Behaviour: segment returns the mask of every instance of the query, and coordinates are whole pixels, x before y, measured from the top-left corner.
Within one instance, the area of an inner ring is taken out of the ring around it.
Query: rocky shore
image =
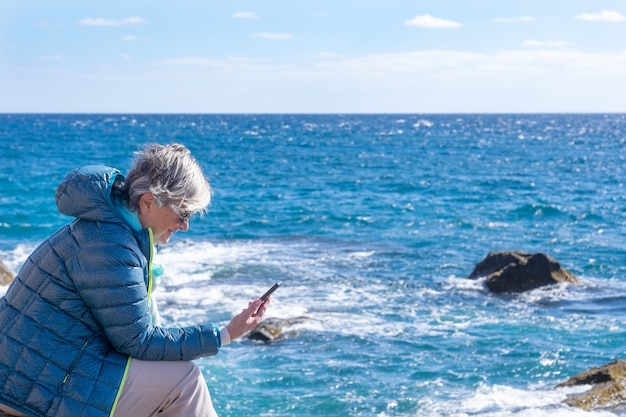
[[[12,271],[10,271],[2,261],[0,258],[0,285],[9,285],[12,281],[14,279],[14,275]]]
[[[488,254],[485,259],[478,263],[467,279],[485,279],[485,285],[492,293],[519,293],[532,290],[540,287],[562,283],[571,284],[579,284],[580,280],[553,258],[543,253],[532,254],[519,251],[510,251],[506,252],[493,252]],[[582,372],[555,387],[559,388],[577,385],[590,387],[582,393],[569,396],[564,402],[569,405],[588,411],[597,409],[620,410],[626,408],[626,361],[618,360]]]

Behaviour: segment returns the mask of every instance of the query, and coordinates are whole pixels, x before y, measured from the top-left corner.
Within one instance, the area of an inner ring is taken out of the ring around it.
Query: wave
[[[427,399],[423,402],[428,402],[432,411],[420,415],[431,417],[447,416],[454,417],[467,417],[471,416],[488,417],[551,417],[555,416],[564,417],[616,417],[615,413],[608,411],[585,411],[562,404],[567,396],[579,392],[585,391],[588,387],[578,387],[558,389],[552,389],[541,387],[517,388],[504,385],[494,385],[480,384],[475,392],[466,394],[463,398],[451,401],[439,402]]]

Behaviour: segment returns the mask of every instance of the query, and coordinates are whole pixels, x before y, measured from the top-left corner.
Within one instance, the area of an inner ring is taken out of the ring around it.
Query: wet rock
[[[468,279],[476,279],[480,277],[485,277],[487,286],[490,291],[495,293],[512,292],[522,292],[532,290],[544,286],[562,282],[579,283],[578,278],[566,269],[562,268],[559,262],[547,255],[542,253],[532,254],[520,251],[507,251],[503,252],[492,252],[474,268]]]
[[[622,360],[618,360],[608,364],[588,370],[578,374],[566,381],[558,385],[557,388],[581,385],[589,385],[590,389],[584,392],[570,395],[564,402],[569,405],[588,411],[598,409],[620,409],[626,406],[626,361]]]
[[[254,329],[247,333],[245,337],[254,340],[265,342],[271,342],[281,338],[283,338],[294,332],[293,327],[310,319],[307,317],[297,317],[295,318],[286,319],[274,318],[269,318],[264,320]]]
[[[14,278],[14,274],[6,267],[4,263],[0,259],[0,285],[8,285],[12,282]]]

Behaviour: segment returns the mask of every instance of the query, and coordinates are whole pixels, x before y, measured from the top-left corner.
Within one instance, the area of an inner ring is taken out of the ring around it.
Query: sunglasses
[[[193,211],[183,209],[183,208],[175,206],[171,205],[173,206],[170,206],[178,216],[179,218],[179,224],[182,225],[186,223],[194,213]]]

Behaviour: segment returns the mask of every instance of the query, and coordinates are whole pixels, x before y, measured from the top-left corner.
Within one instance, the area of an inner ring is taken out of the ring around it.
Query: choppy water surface
[[[626,195],[624,190],[626,115],[0,115],[0,257],[15,272],[36,244],[69,220],[56,211],[53,194],[62,177],[76,166],[100,162],[127,170],[133,151],[149,142],[184,142],[196,156],[216,190],[209,216],[192,219],[191,230],[159,251],[168,272],[158,291],[161,312],[169,322],[182,325],[201,321],[224,322],[278,279],[285,284],[274,296],[269,316],[281,318],[307,317],[283,339],[269,345],[240,339],[214,357],[200,360],[220,416],[600,416],[617,415],[620,411],[586,413],[560,404],[570,391],[552,388],[580,371],[626,356],[626,261],[625,257]],[[549,253],[580,278],[582,285],[547,288],[516,296],[488,294],[482,282],[465,279],[489,251],[520,250]]]

